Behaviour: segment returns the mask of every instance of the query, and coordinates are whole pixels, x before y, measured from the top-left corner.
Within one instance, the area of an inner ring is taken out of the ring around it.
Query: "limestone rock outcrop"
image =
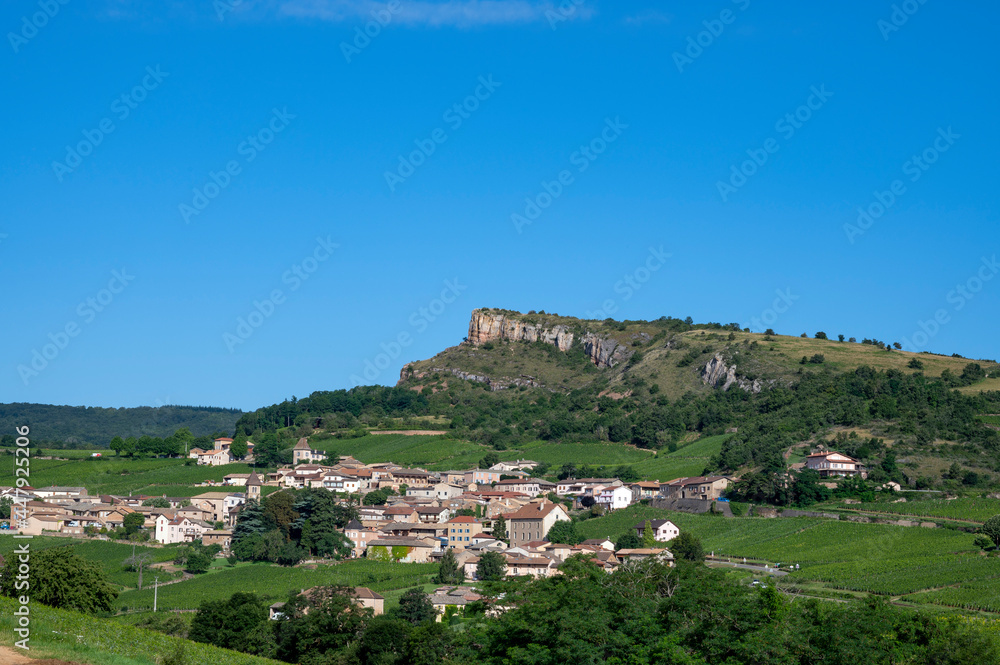
[[[565,326],[557,325],[550,329],[527,323],[514,318],[481,310],[473,310],[467,338],[469,343],[478,346],[490,341],[519,341],[534,342],[539,341],[555,345],[561,351],[570,350],[575,336]]]
[[[736,372],[736,365],[727,366],[721,353],[717,353],[706,365],[702,374],[702,379],[705,384],[715,387],[721,387],[725,392],[735,384],[739,388],[748,392],[759,393],[763,387],[759,379],[751,381],[745,377],[737,377]]]

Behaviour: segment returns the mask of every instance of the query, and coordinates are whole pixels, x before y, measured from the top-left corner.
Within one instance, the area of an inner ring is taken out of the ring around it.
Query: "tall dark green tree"
[[[98,564],[88,561],[73,553],[70,547],[54,547],[30,553],[29,594],[31,600],[56,608],[92,613],[112,611],[118,592],[108,579],[102,567]],[[18,580],[20,562],[17,555],[9,555],[6,560],[0,576],[0,594],[14,598],[25,595],[26,587],[16,588],[24,579]]]
[[[464,574],[458,563],[453,549],[448,548],[442,557],[438,573],[434,581],[441,584],[459,584],[464,581]]]
[[[506,560],[504,556],[497,552],[488,551],[482,554],[476,568],[476,578],[482,581],[499,581],[504,578],[506,569]]]

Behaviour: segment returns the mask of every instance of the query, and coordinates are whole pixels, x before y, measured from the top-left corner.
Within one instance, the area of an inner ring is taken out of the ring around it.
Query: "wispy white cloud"
[[[552,2],[537,2],[529,0],[448,0],[440,2],[429,0],[399,0],[399,7],[393,16],[393,23],[412,26],[453,27],[464,28],[482,26],[518,24],[546,21],[548,12],[560,12],[559,6]],[[277,4],[277,10],[280,15],[302,18],[310,18],[333,22],[346,22],[372,18],[372,12],[382,12],[386,10],[387,3],[370,0],[280,0]],[[592,13],[591,9],[580,6],[566,18],[588,18]]]
[[[642,26],[652,24],[669,24],[672,20],[674,16],[656,10],[650,9],[638,13],[633,15],[626,16],[623,20],[626,25],[633,26]]]

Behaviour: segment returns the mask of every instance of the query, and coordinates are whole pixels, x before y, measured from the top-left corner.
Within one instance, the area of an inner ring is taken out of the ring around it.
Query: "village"
[[[546,577],[558,574],[560,565],[575,554],[588,554],[596,565],[609,572],[624,563],[653,557],[673,566],[669,544],[681,531],[668,519],[653,520],[634,525],[637,547],[618,548],[609,538],[562,544],[549,536],[556,523],[571,521],[571,511],[590,510],[604,515],[642,502],[692,512],[717,512],[731,515],[724,494],[735,479],[724,476],[681,477],[666,482],[648,481],[625,483],[617,478],[570,478],[553,482],[531,476],[537,462],[526,460],[500,461],[490,467],[438,472],[404,467],[388,462],[365,464],[352,457],[329,458],[301,438],[292,450],[292,463],[270,472],[232,473],[193,497],[90,495],[85,487],[20,488],[19,495],[25,503],[7,533],[106,538],[130,524],[148,533],[148,539],[163,545],[198,542],[205,546],[217,545],[221,557],[230,553],[234,526],[247,503],[284,489],[325,489],[338,495],[340,503],[353,506],[357,514],[342,530],[352,545],[350,557],[405,563],[439,563],[449,550],[466,580],[477,580],[480,559],[490,551],[503,557],[505,576]],[[855,461],[838,453],[818,453],[808,457],[808,465],[824,476],[865,473]],[[200,465],[218,466],[235,462],[229,450],[232,440],[222,436],[209,450],[193,449],[188,455]],[[436,607],[455,606],[479,599],[473,587],[456,586],[437,590],[433,595]],[[378,594],[361,587],[355,591],[379,612]],[[14,497],[14,488],[0,488],[0,497]]]

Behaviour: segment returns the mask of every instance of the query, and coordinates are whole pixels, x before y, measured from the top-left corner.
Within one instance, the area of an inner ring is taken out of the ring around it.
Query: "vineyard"
[[[909,515],[984,522],[992,516],[1000,514],[1000,499],[988,498],[959,498],[950,500],[938,499],[910,501],[899,503],[865,503],[851,506],[852,509],[896,515]]]
[[[578,523],[578,531],[587,538],[608,537],[613,539],[647,519],[670,519],[683,531],[687,531],[700,538],[706,553],[782,564],[800,564],[800,569],[789,574],[789,580],[820,581],[834,588],[880,594],[899,595],[966,582],[979,582],[1000,577],[1000,558],[981,556],[971,534],[953,530],[857,523],[819,518],[734,518],[672,512],[644,506],[634,506],[607,516]]]
[[[907,596],[906,600],[921,603],[930,603],[957,607],[965,609],[995,612],[1000,612],[1000,580],[993,579],[964,582],[953,588],[948,588]]]
[[[235,591],[258,594],[270,603],[286,600],[290,592],[320,585],[366,586],[377,592],[403,589],[426,584],[437,571],[437,564],[414,564],[386,563],[363,560],[353,560],[335,565],[320,565],[315,568],[288,568],[263,563],[241,564],[198,576],[193,579],[159,588],[158,609],[196,609],[202,601],[226,599]],[[127,611],[151,609],[153,602],[153,589],[126,591],[119,596],[118,603],[121,610]]]
[[[92,662],[92,658],[101,658],[100,662],[110,662],[106,654],[117,656],[115,663],[152,665],[173,654],[181,643],[185,649],[185,662],[189,665],[282,665],[277,661],[259,658],[134,627],[117,621],[97,620],[92,616],[69,611],[53,609],[34,602],[31,606],[31,643],[32,656],[52,656],[76,662]],[[13,632],[17,619],[13,613],[16,607],[16,600],[0,597],[0,642],[10,645],[17,639]]]
[[[35,459],[31,461],[31,486],[42,488],[53,485],[60,486],[85,486],[90,495],[144,493],[153,485],[169,488],[168,494],[182,496],[197,494],[208,489],[192,487],[209,479],[220,483],[225,475],[232,473],[250,473],[251,467],[245,464],[232,464],[220,466],[187,465],[184,459],[131,459],[110,457],[88,458],[76,460],[49,460]]]

